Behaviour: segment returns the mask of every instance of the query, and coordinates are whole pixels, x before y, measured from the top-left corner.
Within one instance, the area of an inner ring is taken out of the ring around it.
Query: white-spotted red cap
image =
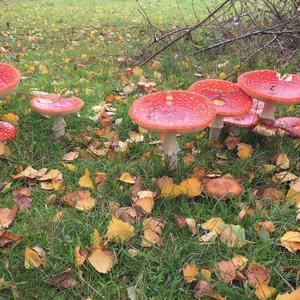
[[[217,115],[229,117],[239,116],[245,114],[249,112],[252,106],[252,101],[251,97],[246,94],[237,84],[228,81],[222,80],[205,80],[201,81],[198,81],[188,88],[188,91],[197,93],[208,98],[212,102],[215,107]]]
[[[21,78],[21,74],[20,73],[16,68],[9,64],[4,63],[0,63],[0,97],[7,95],[17,87],[19,83]]]
[[[17,133],[17,129],[11,124],[7,122],[1,121],[0,122],[0,142],[4,142],[11,139],[15,138]]]
[[[275,127],[284,129],[292,136],[300,138],[300,118],[292,117],[283,117],[285,118],[280,118],[275,120],[275,124],[274,125]]]
[[[31,105],[33,109],[45,115],[52,116],[65,115],[79,111],[84,105],[84,103],[81,99],[76,97],[64,98],[57,94],[44,94],[33,98],[31,101]]]
[[[285,105],[289,105],[293,104],[300,103],[300,77],[293,74],[286,74],[282,75],[276,71],[270,70],[257,70],[244,73],[238,77],[238,83],[241,88],[249,95],[259,100],[267,102],[274,102],[278,104]]]
[[[177,91],[168,91],[146,95],[135,101],[130,107],[129,114],[133,121],[142,127],[157,132],[172,133],[196,132],[206,127],[215,119],[215,109],[209,100],[202,96],[197,94],[179,90]]]

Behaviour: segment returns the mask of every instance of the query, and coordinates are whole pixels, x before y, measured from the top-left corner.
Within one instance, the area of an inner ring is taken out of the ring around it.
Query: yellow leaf
[[[287,249],[291,252],[294,253],[299,250],[300,250],[300,232],[288,231],[281,237],[280,242],[281,240],[281,245]]]
[[[205,223],[201,224],[201,228],[206,230],[213,231],[219,234],[221,233],[221,225],[225,224],[223,220],[221,218],[217,217],[216,218],[212,218],[208,219]]]
[[[126,173],[123,173],[119,179],[121,181],[126,183],[133,184],[135,183],[135,181],[132,177],[128,172],[124,172]]]
[[[38,268],[41,266],[45,266],[46,255],[43,249],[38,247],[28,248],[26,247],[24,252],[25,260],[24,265],[26,269],[34,268]]]
[[[11,156],[12,153],[10,149],[6,144],[2,143],[0,143],[0,156]]]
[[[164,186],[163,187],[161,191],[161,196],[165,198],[175,198],[181,195],[182,193],[182,191],[179,187],[179,185],[173,184],[168,184]]]
[[[79,191],[75,192],[69,192],[64,195],[61,199],[60,202],[71,207],[75,207],[78,210],[82,211],[86,211],[90,210],[95,207],[96,203],[96,200],[92,197],[88,191]]]
[[[62,209],[61,211],[57,211],[53,219],[53,222],[56,223],[60,222],[62,220],[64,213],[64,212]]]
[[[108,227],[106,235],[109,240],[113,240],[119,242],[125,242],[129,240],[133,237],[134,233],[134,227],[131,225],[122,221],[114,216],[112,216],[112,219],[109,224]]]
[[[197,275],[198,275],[199,270],[197,266],[191,263],[187,263],[183,268],[183,273],[184,279],[186,283],[190,283],[194,281],[195,280]]]
[[[52,169],[48,171],[45,175],[38,179],[41,181],[45,181],[54,179],[61,175],[61,172],[57,169]]]
[[[79,184],[81,187],[85,187],[91,189],[95,188],[94,187],[93,183],[90,178],[90,173],[88,169],[85,169],[85,173],[79,180]]]
[[[99,247],[92,249],[92,253],[88,258],[88,260],[93,267],[94,267],[97,272],[104,274],[110,271],[116,262],[116,258],[114,254],[110,251],[107,250],[100,247]]]
[[[76,170],[76,166],[73,164],[67,163],[63,163],[63,166],[68,170],[72,172],[75,172]]]
[[[202,278],[206,280],[210,280],[211,278],[211,271],[207,269],[200,269],[199,272]]]
[[[94,229],[92,235],[91,244],[91,248],[94,248],[100,246],[101,241],[101,237],[97,229]]]
[[[290,183],[290,188],[286,196],[286,198],[290,199],[296,206],[299,204],[300,204],[300,178],[298,178],[298,179]]]
[[[269,285],[265,283],[264,283],[257,285],[257,286],[254,293],[255,293],[256,297],[260,300],[266,300],[270,298],[274,293],[276,290],[275,288],[267,286]]]
[[[76,268],[80,268],[82,266],[86,259],[86,255],[83,255],[83,250],[82,252],[79,246],[76,246],[74,252],[74,259]]]
[[[289,168],[290,164],[290,162],[288,157],[286,153],[282,152],[280,153],[279,153],[276,159],[276,166],[284,170]]]
[[[244,256],[240,255],[234,255],[234,258],[233,256],[232,261],[238,270],[243,270],[245,267],[248,261],[248,258]]]
[[[154,193],[151,191],[140,191],[142,192],[138,192],[137,198],[133,200],[133,206],[136,210],[140,210],[143,212],[141,213],[146,213],[146,214],[151,212],[154,206]]]
[[[13,123],[17,123],[19,121],[19,117],[16,114],[12,113],[7,113],[3,115],[2,114],[1,120],[6,122]]]
[[[28,66],[27,65],[26,72],[26,73],[30,74],[34,73],[35,69],[35,66],[30,66],[32,65]]]
[[[253,150],[252,146],[244,143],[240,143],[236,146],[238,147],[238,151],[237,153],[238,157],[242,160],[245,160],[249,158],[252,154]]]
[[[134,67],[132,71],[134,72],[132,73],[136,76],[139,77],[144,74],[142,73],[144,72],[143,69],[142,69],[138,67]]]
[[[276,297],[276,300],[299,300],[300,298],[300,287],[298,288],[294,291],[290,293],[280,294]]]
[[[43,75],[48,74],[48,70],[47,66],[46,66],[42,64],[40,65],[39,66],[39,72]]]
[[[224,72],[220,72],[219,77],[221,80],[224,80],[227,76],[228,75]]]
[[[182,193],[191,198],[195,197],[200,195],[203,189],[203,187],[201,183],[197,178],[193,177],[182,181],[179,185],[179,189],[183,192]]]

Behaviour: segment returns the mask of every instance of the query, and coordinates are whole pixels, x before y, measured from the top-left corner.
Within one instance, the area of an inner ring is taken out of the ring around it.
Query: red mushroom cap
[[[14,67],[11,65],[4,63],[0,63],[0,97],[2,97],[8,94],[15,89],[18,85],[21,79],[21,75],[19,71]]]
[[[222,80],[203,80],[195,83],[189,87],[188,91],[197,93],[208,98],[214,105],[216,110],[216,114],[221,116],[232,117],[247,114],[250,110],[252,106],[252,99],[236,84],[228,81]]]
[[[0,122],[0,142],[4,142],[11,139],[15,138],[17,133],[17,129],[11,124],[7,122],[1,121]]]
[[[238,126],[241,127],[247,127],[254,126],[258,124],[259,118],[257,114],[252,112],[251,113],[237,117],[227,117],[223,118],[224,123],[225,123]]]
[[[178,90],[180,91],[170,91],[151,94],[142,97],[134,102],[130,107],[129,114],[133,121],[142,127],[156,132],[171,133],[196,132],[208,126],[215,119],[215,110],[212,104],[204,97],[196,94]]]
[[[33,109],[45,115],[50,116],[66,115],[75,112],[79,111],[84,105],[84,102],[80,99],[76,97],[64,98],[57,94],[47,94],[43,95],[40,95],[36,97],[34,97],[31,101],[31,105]]]
[[[238,83],[241,88],[248,94],[253,97],[259,100],[267,102],[274,102],[278,104],[285,105],[289,105],[297,103],[300,103],[300,77],[292,74],[286,74],[282,77],[278,72],[271,70],[257,70],[255,71],[247,72],[243,74],[238,77]]]
[[[283,117],[285,118],[280,118],[276,120],[275,121],[275,127],[278,127],[284,129],[292,136],[300,138],[300,118],[292,117]]]

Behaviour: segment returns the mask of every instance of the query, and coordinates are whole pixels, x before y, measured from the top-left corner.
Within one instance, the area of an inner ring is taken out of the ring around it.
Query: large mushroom
[[[252,105],[252,101],[251,97],[246,94],[237,84],[228,81],[222,80],[203,80],[195,83],[189,87],[188,91],[197,93],[198,94],[207,97],[215,107],[216,111],[216,117],[214,121],[210,126],[210,133],[209,140],[218,140],[221,133],[221,130],[224,126],[223,117],[235,117],[249,113],[251,109]]]
[[[54,138],[57,139],[65,135],[65,128],[66,124],[64,120],[64,116],[78,111],[84,106],[84,102],[80,99],[76,97],[64,98],[57,94],[41,94],[31,99],[31,104],[32,108],[42,114],[42,115],[54,117],[54,121],[53,130]]]
[[[178,166],[178,161],[177,154],[179,150],[176,138],[176,133],[187,133],[199,131],[208,126],[215,119],[215,111],[214,107],[209,100],[202,96],[197,94],[184,91],[167,91],[165,92],[155,93],[144,96],[134,102],[130,108],[129,115],[134,122],[146,129],[163,134],[163,152],[166,165],[172,171],[176,170]]]
[[[279,128],[286,130],[289,135],[295,137],[300,138],[300,118],[292,117],[283,117],[285,118],[280,118],[275,120],[274,125],[274,127]]]
[[[21,75],[19,71],[14,67],[8,64],[4,63],[0,63],[0,98],[4,97],[8,95],[15,90],[19,83],[21,78]]]
[[[295,104],[300,103],[300,77],[293,74],[286,74],[282,75],[276,71],[270,70],[257,70],[244,73],[238,77],[238,84],[247,94],[256,99],[265,102],[265,105],[261,117],[263,119],[268,119],[275,120],[275,105],[291,105]]]

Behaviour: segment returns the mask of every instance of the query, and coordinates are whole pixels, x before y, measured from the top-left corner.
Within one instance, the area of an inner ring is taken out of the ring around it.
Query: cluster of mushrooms
[[[163,136],[163,152],[165,163],[168,169],[174,172],[178,167],[178,153],[177,134],[196,132],[210,126],[209,140],[218,140],[224,124],[228,124],[235,130],[241,127],[251,127],[258,126],[260,120],[268,120],[268,124],[272,123],[272,127],[284,129],[290,136],[300,137],[300,118],[290,117],[275,120],[275,105],[292,105],[300,103],[300,77],[293,74],[286,74],[282,76],[277,71],[267,70],[256,70],[239,75],[237,83],[221,80],[205,80],[196,82],[185,91],[181,90],[173,91],[165,91],[146,95],[135,101],[130,108],[129,115],[134,122],[144,128],[159,133]],[[65,126],[64,115],[77,112],[84,106],[84,102],[76,97],[64,98],[57,94],[40,93],[30,101],[32,109],[45,116],[54,117],[53,134],[55,140],[65,135]],[[14,91],[20,82],[21,74],[17,69],[7,63],[0,63],[0,98],[8,95]],[[17,132],[16,128],[9,123],[0,121],[0,142],[4,142],[15,137]]]

